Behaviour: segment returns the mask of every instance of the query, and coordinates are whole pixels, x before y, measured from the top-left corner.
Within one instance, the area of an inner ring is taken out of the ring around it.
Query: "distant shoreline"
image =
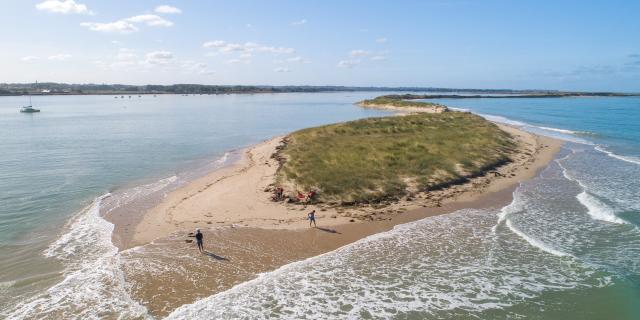
[[[370,87],[348,86],[284,86],[218,85],[181,84],[167,85],[139,85],[103,84],[75,84],[53,83],[24,83],[18,84],[0,83],[0,96],[22,96],[26,95],[43,96],[96,95],[132,96],[137,95],[206,95],[239,94],[282,93],[317,93],[340,92],[407,92],[438,93],[433,95],[419,95],[411,94],[394,96],[415,96],[407,99],[440,99],[444,98],[457,99],[480,98],[546,98],[569,97],[617,97],[640,96],[640,93],[606,92],[594,92],[543,90],[482,89],[437,88],[429,87]]]

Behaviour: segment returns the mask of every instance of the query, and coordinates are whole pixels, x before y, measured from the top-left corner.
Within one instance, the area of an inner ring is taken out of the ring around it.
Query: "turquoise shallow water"
[[[520,185],[510,206],[482,210],[464,210],[403,225],[318,257],[286,266],[230,290],[179,308],[169,318],[283,318],[512,319],[640,319],[640,129],[640,98],[565,98],[561,99],[501,99],[441,100],[445,104],[485,115],[489,119],[510,123],[534,132],[568,140],[560,154],[538,177]],[[107,97],[43,97],[35,101],[47,112],[34,116],[18,114],[14,105],[20,105],[21,98],[0,98],[0,201],[1,299],[13,302],[0,312],[10,318],[122,317],[127,318],[149,317],[141,306],[127,298],[127,285],[120,275],[120,257],[108,240],[112,226],[99,218],[97,208],[114,198],[126,199],[122,194],[138,195],[137,190],[160,189],[178,179],[186,168],[206,167],[227,151],[299,128],[385,113],[356,108],[350,104],[375,93],[333,93],[231,96],[149,97],[122,101]],[[115,196],[91,202],[108,191]],[[16,294],[25,300],[14,304]],[[70,225],[62,226],[79,212]]]
[[[109,192],[120,192],[120,199],[140,196],[141,191],[163,187],[163,181],[172,182],[197,168],[210,169],[228,151],[244,147],[275,136],[306,127],[360,118],[388,114],[380,111],[366,110],[353,106],[352,102],[375,94],[343,93],[339,94],[317,94],[186,96],[168,95],[116,98],[112,96],[55,96],[33,97],[33,104],[43,112],[35,114],[22,114],[17,111],[27,101],[26,97],[0,97],[0,258],[0,305],[22,295],[29,296],[60,281],[68,265],[42,254],[64,232],[64,226],[96,198]],[[86,239],[86,246],[94,243]]]
[[[391,231],[373,236],[325,255],[289,265],[230,290],[179,308],[169,318],[261,318],[280,317],[306,319],[322,318],[375,319],[640,319],[640,160],[640,98],[573,99],[504,99],[440,100],[444,104],[484,115],[490,119],[519,126],[526,130],[561,138],[567,142],[555,160],[537,177],[520,185],[514,193],[514,201],[506,207],[483,210],[465,210],[398,226]]]

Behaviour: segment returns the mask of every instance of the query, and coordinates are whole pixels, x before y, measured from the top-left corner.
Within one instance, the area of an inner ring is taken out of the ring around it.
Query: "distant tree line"
[[[176,84],[170,85],[135,85],[113,84],[72,84],[48,82],[41,82],[37,83],[0,83],[0,95],[24,95],[28,94],[41,95],[105,94],[227,94],[250,93],[281,93],[304,92],[335,92],[358,91],[379,91],[453,93],[480,94],[511,94],[548,95],[552,96],[565,95],[619,95],[614,93],[589,93],[563,92],[551,90],[522,90],[500,89],[471,89],[449,88],[419,87],[369,87],[347,86],[263,86],[229,85]]]

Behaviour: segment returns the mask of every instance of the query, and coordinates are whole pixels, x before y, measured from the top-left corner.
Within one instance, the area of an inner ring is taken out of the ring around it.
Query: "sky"
[[[335,1],[239,0],[232,1],[78,0],[3,0],[0,4],[0,82],[35,82],[154,84],[193,83],[227,85],[320,85],[538,89],[640,92],[640,1],[493,1],[449,0],[398,1],[354,0]]]

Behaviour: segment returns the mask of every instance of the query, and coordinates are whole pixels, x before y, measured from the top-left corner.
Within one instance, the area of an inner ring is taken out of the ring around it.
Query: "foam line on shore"
[[[551,254],[560,257],[571,256],[571,255],[558,250],[528,235],[517,228],[512,224],[510,219],[507,218],[505,221],[505,225],[514,233],[527,242],[532,246]]]
[[[630,163],[640,165],[640,159],[636,157],[624,156],[619,155],[605,149],[601,146],[596,146],[595,149],[596,150],[600,152],[604,153],[613,158]]]
[[[569,174],[567,169],[563,166],[561,162],[567,159],[571,154],[564,158],[556,160],[562,171],[563,176],[568,180],[572,181],[579,185],[582,190],[583,191],[575,196],[578,202],[587,209],[587,214],[596,220],[604,221],[612,223],[623,224],[628,224],[628,222],[620,218],[615,214],[615,210],[598,199],[589,192],[587,187],[579,180]]]
[[[44,292],[13,307],[5,315],[7,319],[54,318],[100,318],[116,315],[121,318],[147,318],[147,310],[131,298],[128,293],[124,276],[120,267],[120,256],[117,249],[110,240],[114,225],[100,216],[101,202],[112,195],[108,193],[97,198],[71,220],[64,233],[43,252],[45,256],[58,259],[66,266],[62,280]]]

